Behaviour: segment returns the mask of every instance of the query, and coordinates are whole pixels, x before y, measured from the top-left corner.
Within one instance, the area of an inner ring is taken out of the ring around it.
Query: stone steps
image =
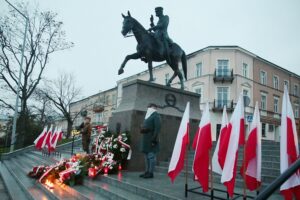
[[[271,176],[270,176],[264,175],[266,176],[262,176],[262,184],[261,189],[264,189],[267,185],[268,187],[269,183],[273,181],[275,177]],[[244,184],[244,182],[240,174],[237,174],[235,184],[235,186],[239,188],[243,188]],[[156,166],[155,171],[159,173],[165,174],[166,175],[168,171],[168,167]],[[218,174],[214,173],[213,176],[214,180],[214,184],[221,184],[221,176]],[[193,179],[194,178],[194,174],[191,169],[189,170],[188,171],[188,175],[189,179]],[[183,170],[180,174],[179,176],[184,177],[185,177],[185,171]],[[278,190],[277,193],[279,193]]]
[[[106,199],[133,200],[138,200],[157,199],[166,200],[185,199],[184,192],[185,177],[183,172],[178,176],[173,184],[167,176],[168,162],[160,162],[156,169],[155,175],[155,179],[143,179],[139,178],[139,172],[129,172],[123,171],[118,174],[106,176],[102,175],[93,180],[86,177],[83,185],[77,185],[72,187],[66,186],[56,186],[51,190],[46,188],[35,180],[27,177],[27,173],[31,170],[33,166],[42,165],[50,165],[55,163],[63,157],[70,158],[71,149],[70,145],[59,149],[61,157],[52,155],[48,156],[44,155],[40,152],[36,151],[27,151],[23,153],[14,154],[1,162],[0,167],[1,176],[6,187],[10,185],[9,196],[13,199],[50,199],[48,200],[57,199],[93,199],[102,200]],[[267,174],[279,170],[279,156],[274,155],[279,149],[272,142],[262,143],[268,147],[268,151],[271,155],[265,156],[271,159],[263,158],[263,184],[262,188],[275,177]],[[189,188],[199,186],[198,182],[193,181],[193,174],[191,170],[193,156],[193,152],[189,151],[189,161],[188,182]],[[220,182],[220,175],[214,174],[214,187],[221,189],[226,189]],[[242,193],[243,181],[239,174],[236,180],[236,192]],[[206,199],[210,198],[189,193],[187,200]],[[81,152],[79,141],[74,147],[74,153]],[[282,199],[278,194],[273,194],[272,199]],[[255,193],[247,191],[247,193],[255,197]],[[215,192],[217,195],[222,196],[224,193]],[[238,161],[240,166],[242,161],[241,156]]]
[[[274,179],[278,176],[280,175],[280,171],[279,168],[271,168],[263,166],[262,167],[262,171],[261,169],[262,175],[263,176],[267,176],[274,177]],[[158,165],[162,167],[167,167],[168,169],[169,165],[169,162],[159,162]],[[190,170],[192,169],[193,161],[189,161],[188,164],[188,169]],[[238,169],[239,171],[241,166],[238,162]]]
[[[39,184],[34,180],[33,180],[26,176],[26,172],[25,174],[23,170],[19,165],[19,164],[15,162],[14,158],[13,158],[9,160],[5,160],[4,163],[5,167],[7,168],[9,172],[14,178],[18,184],[25,193],[25,196],[23,196],[27,199],[45,199],[49,200],[52,199],[56,199],[51,197],[48,193],[45,193]]]
[[[1,176],[0,177],[0,194],[1,200],[7,200],[11,199],[9,198],[9,194],[8,193],[5,185]]]

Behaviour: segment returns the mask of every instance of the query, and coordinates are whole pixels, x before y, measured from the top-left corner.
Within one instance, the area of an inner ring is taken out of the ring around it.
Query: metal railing
[[[278,177],[262,191],[256,198],[256,200],[264,200],[271,196],[279,187],[295,173],[300,169],[300,159],[299,159],[291,165],[287,170]]]
[[[233,73],[233,69],[215,69],[214,76],[214,81],[217,82],[232,82],[234,78]]]
[[[222,111],[224,106],[226,105],[226,107],[228,111],[233,110],[233,100],[220,100],[214,99],[213,106],[213,110],[217,111],[219,111],[217,110]]]

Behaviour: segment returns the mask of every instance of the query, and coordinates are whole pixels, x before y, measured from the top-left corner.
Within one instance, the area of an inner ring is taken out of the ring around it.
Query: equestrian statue
[[[167,29],[169,22],[169,17],[163,14],[163,9],[164,8],[160,7],[155,8],[156,15],[159,19],[156,25],[154,24],[153,19],[153,15],[151,15],[150,20],[150,27],[147,31],[137,20],[132,17],[129,10],[126,17],[123,13],[122,15],[123,19],[122,35],[126,37],[128,33],[132,32],[137,41],[137,52],[126,56],[118,72],[119,75],[124,73],[124,68],[127,62],[131,59],[140,59],[148,64],[148,68],[150,77],[149,81],[151,82],[154,81],[152,69],[152,62],[159,62],[166,61],[169,66],[171,67],[174,72],[173,76],[167,81],[167,86],[171,86],[171,84],[175,77],[178,76],[181,85],[181,89],[184,89],[184,81],[183,76],[180,70],[178,64],[180,60],[182,63],[182,67],[185,79],[187,79],[187,62],[186,55],[179,45],[173,42],[168,35]]]

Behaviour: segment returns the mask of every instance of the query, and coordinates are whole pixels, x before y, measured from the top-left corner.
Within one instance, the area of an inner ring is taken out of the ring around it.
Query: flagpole
[[[210,167],[211,165],[210,170],[210,174],[211,188],[211,200],[215,199],[214,198],[214,192],[213,177],[213,173],[212,158],[212,151],[210,148],[209,152],[210,160]]]
[[[188,195],[188,146],[186,147],[187,149],[185,153],[186,160],[185,158],[186,161],[185,168],[185,197],[189,196]]]
[[[246,140],[247,130],[245,129],[246,130],[244,134],[244,138],[245,144],[243,146],[243,175],[244,180],[243,189],[243,199],[245,200],[247,199],[246,186],[246,179],[245,181],[246,175],[245,176],[246,170]],[[243,96],[244,110],[244,123],[245,125],[246,111],[246,107],[249,105],[250,101],[249,97],[247,96]],[[250,122],[247,128],[247,129],[250,128]]]
[[[243,167],[244,165],[243,170],[243,176],[244,180],[243,189],[243,199],[245,200],[247,199],[246,194],[246,182],[245,178],[246,178],[245,174],[246,170],[246,159],[245,161],[246,153],[246,144],[244,145],[243,160],[244,158],[243,163]]]

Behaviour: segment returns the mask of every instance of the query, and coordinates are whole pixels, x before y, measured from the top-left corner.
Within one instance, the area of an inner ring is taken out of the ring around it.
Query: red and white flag
[[[168,175],[170,178],[172,182],[173,182],[184,166],[185,155],[189,142],[189,121],[190,107],[190,103],[188,102],[184,113],[182,119],[177,136],[174,147],[168,171]]]
[[[256,102],[255,108],[253,116],[253,120],[250,126],[250,131],[247,137],[247,140],[245,146],[245,153],[244,158],[243,165],[241,169],[241,173],[244,178],[247,188],[251,191],[255,190],[260,187],[261,181],[261,126],[259,110],[258,106],[258,102]]]
[[[41,148],[42,150],[42,146],[44,141],[47,134],[47,126],[45,127],[44,128],[42,132],[36,139],[34,142],[36,149],[40,150]]]
[[[223,145],[226,132],[228,123],[228,119],[226,110],[226,106],[225,105],[223,109],[222,122],[219,137],[217,143],[212,159],[212,170],[217,173],[221,175],[222,173],[222,169],[224,165],[224,162],[221,162],[221,160],[219,160],[219,149],[220,145]]]
[[[207,192],[209,188],[209,164],[210,166],[209,157],[210,151],[212,147],[211,125],[210,118],[209,109],[209,105],[210,104],[206,103],[206,106],[201,118],[201,119],[197,133],[194,139],[196,146],[193,165],[193,171],[195,175],[196,179],[200,184],[202,186],[203,192]]]
[[[230,197],[233,197],[234,191],[237,163],[238,153],[238,149],[239,145],[243,145],[245,141],[244,130],[244,111],[243,96],[244,95],[240,94],[239,98],[227,128],[226,134],[224,136],[224,143],[219,146],[219,159],[224,165],[222,169],[221,183],[222,183],[227,187],[227,191]]]
[[[292,107],[288,93],[287,85],[285,86],[284,91],[282,105],[281,125],[280,140],[280,169],[281,173],[285,172],[289,168],[291,164],[295,162],[299,157],[298,141],[296,129],[295,120]],[[296,199],[300,199],[300,173],[296,173],[290,177],[285,183],[281,185],[280,189],[281,193],[285,198],[286,200],[293,199],[293,195],[295,195]]]
[[[50,145],[48,147],[48,151],[51,152],[55,151],[56,146],[58,141],[63,137],[61,136],[62,134],[61,128],[57,128],[56,126],[54,133],[53,133],[51,138],[50,141]]]
[[[48,149],[50,146],[50,141],[51,139],[53,126],[51,124],[51,126],[46,135],[42,145],[41,148],[47,147]]]

